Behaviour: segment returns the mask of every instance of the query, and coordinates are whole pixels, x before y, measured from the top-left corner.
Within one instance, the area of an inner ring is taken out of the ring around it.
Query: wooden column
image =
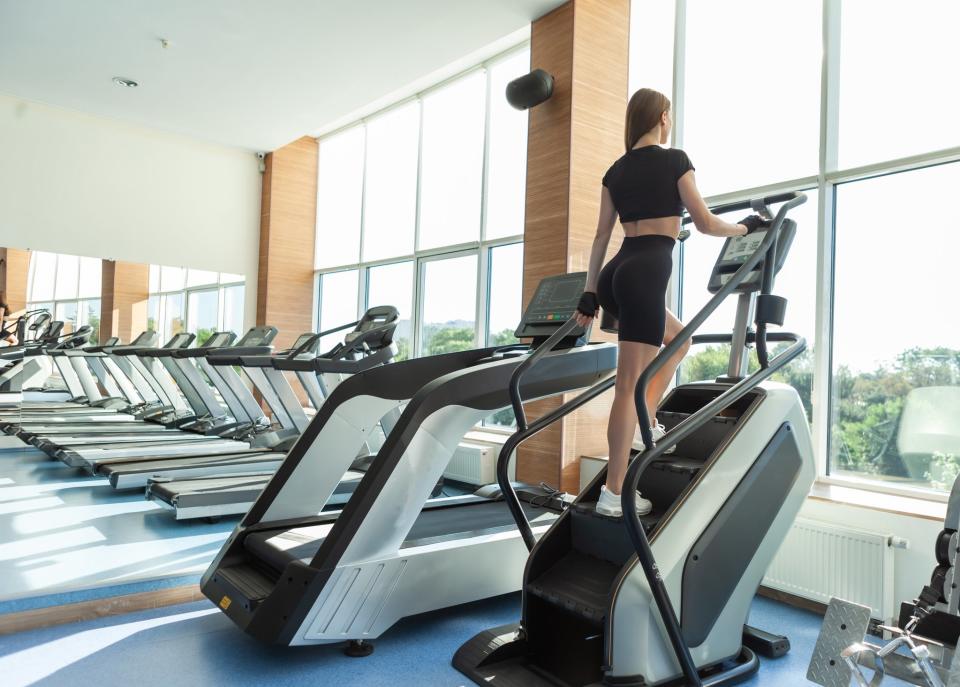
[[[2,274],[0,274],[0,293],[6,300],[12,312],[25,309],[27,301],[27,293],[30,256],[30,251],[3,247],[0,251],[0,258],[3,262]]]
[[[523,295],[525,307],[541,279],[549,275],[586,270],[596,227],[600,201],[601,178],[612,162],[623,154],[623,130],[627,93],[629,0],[572,0],[532,23],[531,68],[542,68],[555,77],[554,96],[530,111],[528,142]],[[543,481],[575,493],[579,487],[579,458],[586,454],[607,454],[606,423],[612,394],[607,394],[528,441],[519,453],[518,479],[534,483]],[[559,406],[560,398],[530,404],[529,413],[533,418]],[[619,249],[620,235],[616,233],[609,252]],[[593,339],[609,338],[596,328]]]
[[[149,291],[149,265],[122,261],[102,260],[101,317],[100,334],[101,340],[111,336],[118,336],[126,344],[147,329],[147,319]]]
[[[257,307],[257,325],[269,324],[278,328],[279,333],[274,345],[279,350],[294,342],[299,334],[311,330],[313,325],[314,277],[314,250],[316,218],[318,143],[314,138],[304,137],[266,156],[266,172],[263,177]]]

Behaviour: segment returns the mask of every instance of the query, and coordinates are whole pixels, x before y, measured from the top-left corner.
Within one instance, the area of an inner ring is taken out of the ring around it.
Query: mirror
[[[0,339],[0,441],[0,545],[16,543],[16,549],[0,559],[0,613],[69,602],[80,590],[98,589],[105,596],[122,583],[126,593],[151,590],[169,584],[170,578],[184,578],[183,584],[194,582],[232,529],[235,520],[179,522],[157,502],[144,500],[144,487],[116,490],[102,474],[71,466],[28,442],[16,430],[36,421],[40,412],[63,415],[69,407],[87,410],[96,404],[78,404],[69,363],[38,353],[37,339],[46,336],[51,346],[87,331],[88,346],[96,346],[114,337],[127,344],[148,328],[157,331],[158,346],[185,331],[196,335],[193,347],[201,344],[216,331],[231,331],[242,337],[252,312],[248,312],[245,275],[176,266],[143,264],[67,254],[0,247],[0,298],[6,323]],[[104,370],[105,362],[88,379],[104,397],[117,397],[118,385]],[[20,376],[9,374],[19,366]]]

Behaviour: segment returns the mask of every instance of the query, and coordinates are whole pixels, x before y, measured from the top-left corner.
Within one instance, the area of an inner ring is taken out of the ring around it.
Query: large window
[[[200,345],[216,331],[227,330],[242,335],[244,327],[244,276],[189,268],[151,265],[149,273],[148,328],[157,331],[162,344],[175,334],[186,331],[196,335],[196,345]]]
[[[837,474],[864,474],[893,483],[948,490],[960,470],[960,327],[950,305],[956,291],[956,259],[960,251],[960,221],[950,213],[936,214],[929,223],[917,224],[917,198],[948,198],[960,184],[960,163],[956,163],[844,184],[837,188],[835,266],[831,471]]]
[[[960,145],[960,88],[943,80],[946,74],[955,74],[960,64],[960,47],[955,37],[960,21],[960,3],[937,0],[921,0],[908,6],[897,2],[862,0],[845,0],[842,4],[839,97],[839,166],[846,168]]]
[[[519,316],[525,190],[527,113],[511,109],[503,95],[508,82],[529,71],[530,52],[526,46],[508,52],[462,75],[320,140],[316,262],[318,277],[317,321],[323,331],[355,320],[367,306],[392,305],[401,313],[395,339],[400,359],[510,341]],[[340,331],[325,338],[325,348],[343,339]]]
[[[686,42],[687,46],[684,98],[683,123],[683,144],[697,168],[696,174],[702,193],[711,195],[764,185],[771,182],[816,175],[818,164],[819,113],[822,21],[819,2],[798,3],[793,0],[740,0],[736,3],[707,0],[687,0]]]
[[[102,263],[101,259],[34,251],[30,254],[27,300],[28,309],[44,308],[49,310],[54,319],[64,322],[63,333],[70,333],[79,327],[88,325],[92,328],[91,341],[98,342],[100,334]]]
[[[940,500],[960,470],[960,432],[950,420],[960,414],[960,324],[946,312],[954,290],[953,257],[959,247],[957,220],[947,211],[918,221],[917,207],[926,198],[948,198],[960,179],[960,135],[954,122],[960,115],[960,92],[944,86],[941,75],[960,65],[960,51],[950,33],[960,19],[960,7],[929,0],[906,10],[894,4],[854,0],[797,3],[784,0],[744,0],[734,3],[688,0],[678,7],[672,0],[632,0],[629,90],[650,86],[664,92],[674,100],[674,146],[685,148],[696,165],[698,184],[710,202],[741,200],[784,191],[805,191],[809,202],[791,213],[799,228],[787,263],[777,279],[776,292],[789,298],[785,328],[805,336],[809,350],[779,376],[797,388],[812,423],[821,480],[866,488],[921,493]],[[687,320],[707,302],[706,280],[722,242],[695,233],[674,255],[683,269],[670,301]],[[712,378],[726,371],[729,346],[695,347],[681,368],[680,381]],[[730,332],[737,300],[732,296],[701,330]]]

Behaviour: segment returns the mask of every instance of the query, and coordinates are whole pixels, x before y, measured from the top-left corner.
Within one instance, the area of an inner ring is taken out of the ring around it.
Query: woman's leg
[[[636,342],[620,341],[619,346],[617,372],[613,404],[609,418],[607,433],[609,448],[609,457],[606,486],[609,491],[619,495],[626,471],[632,442],[637,424],[637,413],[634,397],[637,379],[657,354],[659,349],[654,346]]]
[[[651,427],[656,426],[656,411],[668,387],[675,376],[678,366],[689,350],[691,342],[687,341],[666,363],[652,378],[648,387],[646,397],[650,417],[648,419]],[[667,308],[666,313],[666,323],[664,335],[664,345],[669,344],[679,333],[683,327],[683,323]]]

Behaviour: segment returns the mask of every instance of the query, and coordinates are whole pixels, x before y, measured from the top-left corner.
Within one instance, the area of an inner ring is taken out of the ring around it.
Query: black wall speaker
[[[554,77],[542,69],[536,69],[531,72],[508,83],[506,90],[506,99],[511,106],[519,110],[525,110],[535,106],[547,100],[552,95],[554,86]]]

